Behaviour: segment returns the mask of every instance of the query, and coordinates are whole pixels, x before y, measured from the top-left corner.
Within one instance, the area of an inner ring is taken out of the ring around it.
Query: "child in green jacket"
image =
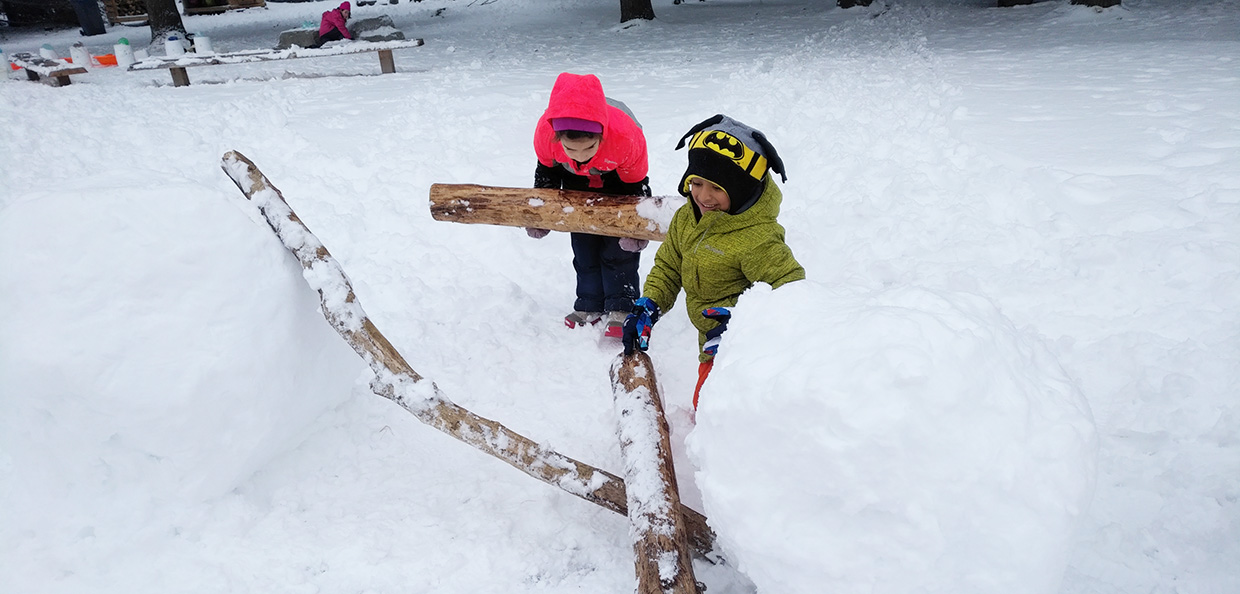
[[[783,165],[774,148],[760,131],[723,115],[717,115],[693,127],[677,144],[677,151],[689,140],[688,165],[677,191],[691,199],[674,214],[665,239],[655,255],[655,263],[644,284],[643,291],[626,321],[623,336],[625,354],[647,349],[650,329],[662,312],[673,306],[682,287],[686,294],[686,309],[699,334],[699,377],[693,401],[696,410],[700,389],[712,366],[718,343],[731,315],[727,308],[735,305],[740,295],[755,283],[764,282],[775,288],[805,278],[805,272],[784,241],[784,229],[777,221],[782,195],[767,169],[775,171],[786,182]]]

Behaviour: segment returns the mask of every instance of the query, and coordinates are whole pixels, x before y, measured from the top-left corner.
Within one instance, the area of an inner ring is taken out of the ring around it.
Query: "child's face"
[[[597,153],[601,141],[601,137],[572,139],[566,138],[561,138],[562,146],[568,156],[578,162],[583,163],[587,162]]]
[[[702,212],[715,211],[727,211],[730,207],[730,199],[726,191],[719,186],[700,177],[695,177],[690,180],[690,190],[692,198]]]

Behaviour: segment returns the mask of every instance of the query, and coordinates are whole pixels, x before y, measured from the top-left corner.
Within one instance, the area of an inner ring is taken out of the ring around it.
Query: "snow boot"
[[[624,311],[610,311],[607,315],[607,322],[606,329],[604,334],[606,337],[620,339],[623,335],[623,329],[629,313]]]
[[[573,311],[564,318],[565,325],[569,328],[574,328],[585,325],[593,325],[601,320],[603,313],[597,312]]]

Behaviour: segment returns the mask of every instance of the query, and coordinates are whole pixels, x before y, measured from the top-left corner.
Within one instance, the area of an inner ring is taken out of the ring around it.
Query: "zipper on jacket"
[[[704,242],[705,238],[715,223],[719,220],[720,216],[716,216],[713,220],[709,221],[707,227],[701,231],[701,235],[695,243],[692,250],[692,254],[696,257],[700,246]],[[696,286],[701,287],[702,285],[700,278],[700,265],[695,267],[695,278]]]

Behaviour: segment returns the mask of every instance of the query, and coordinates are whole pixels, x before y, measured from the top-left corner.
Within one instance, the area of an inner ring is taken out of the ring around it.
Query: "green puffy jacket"
[[[666,238],[656,253],[654,265],[645,282],[643,295],[655,301],[663,313],[674,305],[681,288],[685,289],[687,313],[699,333],[699,349],[705,344],[707,332],[717,326],[718,322],[701,316],[701,311],[710,307],[730,307],[735,305],[740,295],[756,282],[764,282],[775,288],[787,283],[805,278],[805,272],[784,241],[785,230],[777,221],[783,194],[768,175],[762,195],[750,208],[734,216],[721,211],[706,212],[699,218],[691,199],[674,214]],[[700,361],[708,361],[712,356],[701,352]]]

